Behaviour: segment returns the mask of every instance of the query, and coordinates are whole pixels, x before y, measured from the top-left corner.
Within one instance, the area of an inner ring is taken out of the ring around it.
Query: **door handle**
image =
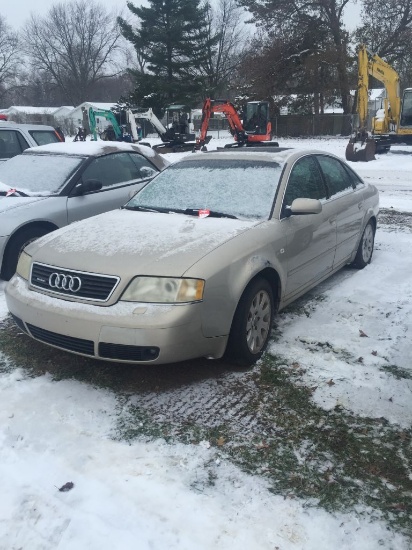
[[[334,224],[336,221],[336,216],[332,216],[334,217],[329,218],[329,222],[330,224]]]
[[[359,210],[363,208],[364,204],[365,203],[361,202],[357,204],[359,205],[358,206]]]

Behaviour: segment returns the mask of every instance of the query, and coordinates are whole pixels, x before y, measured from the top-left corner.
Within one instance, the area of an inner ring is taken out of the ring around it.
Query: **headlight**
[[[16,273],[24,279],[29,280],[32,257],[23,251],[20,255],[17,266],[16,271]]]
[[[157,277],[135,277],[131,282],[123,294],[121,300],[126,301],[152,303],[183,303],[199,301],[203,299],[204,281],[200,279],[179,278]]]

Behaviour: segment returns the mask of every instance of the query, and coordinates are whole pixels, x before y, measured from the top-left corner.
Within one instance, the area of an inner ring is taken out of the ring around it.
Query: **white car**
[[[169,165],[168,161],[148,147],[120,142],[67,142],[42,146],[27,150],[22,154],[0,164],[0,276],[7,281],[15,271],[19,254],[26,244],[43,235],[73,222],[122,206],[155,175]]]
[[[20,154],[28,148],[44,145],[51,143],[57,143],[62,142],[62,139],[57,131],[51,126],[36,124],[21,124],[5,121],[0,121],[0,161],[4,161]]]

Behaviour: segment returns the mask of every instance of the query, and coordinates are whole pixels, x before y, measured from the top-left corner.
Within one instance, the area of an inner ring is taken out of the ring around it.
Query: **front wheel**
[[[261,357],[268,344],[273,321],[274,309],[273,291],[270,285],[266,279],[259,277],[250,283],[244,292],[238,304],[233,320],[228,342],[225,358],[232,363],[242,366],[251,366]]]
[[[355,268],[362,269],[371,262],[373,252],[374,248],[374,242],[375,228],[373,222],[369,221],[365,228],[360,241],[353,265]]]

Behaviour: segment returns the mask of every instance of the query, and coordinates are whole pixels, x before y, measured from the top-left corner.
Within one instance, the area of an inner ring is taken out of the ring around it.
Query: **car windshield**
[[[71,175],[85,159],[82,157],[74,157],[62,155],[30,154],[20,154],[0,164],[0,191],[6,191],[13,188],[31,196],[35,195],[46,196],[58,193]]]
[[[125,206],[131,209],[136,208],[166,211],[186,211],[191,214],[196,213],[200,210],[206,210],[231,217],[251,219],[265,219],[269,217],[282,169],[278,163],[255,160],[223,159],[205,159],[203,163],[195,160],[178,163],[169,167],[145,187]]]

